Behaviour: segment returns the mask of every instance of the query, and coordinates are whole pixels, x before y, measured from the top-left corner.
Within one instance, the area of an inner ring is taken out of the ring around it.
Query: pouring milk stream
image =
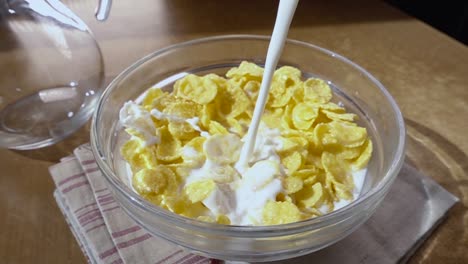
[[[255,144],[258,130],[262,115],[264,111],[268,96],[273,75],[282,52],[289,28],[297,6],[298,0],[280,0],[276,21],[267,52],[265,67],[261,85],[250,126],[248,130],[246,140],[242,148],[239,159],[235,167],[241,174],[247,169]]]

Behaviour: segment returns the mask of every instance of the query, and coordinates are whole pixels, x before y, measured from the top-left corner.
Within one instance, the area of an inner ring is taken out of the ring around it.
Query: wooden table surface
[[[411,263],[468,263],[468,139],[468,48],[425,24],[398,11],[380,1],[310,1],[302,0],[299,5],[288,37],[318,45],[344,55],[367,69],[384,84],[397,101],[407,122],[408,138],[407,160],[461,199],[449,213],[448,217],[435,231],[410,260]],[[93,13],[96,4],[94,0],[65,0],[64,2],[84,20],[93,31],[102,50],[106,67],[107,82],[136,60],[149,53],[170,44],[201,37],[225,34],[270,34],[274,23],[277,1],[209,1],[157,0],[115,1],[108,21],[101,23],[94,20]],[[72,137],[52,147],[31,151],[0,150],[0,263],[84,263],[85,259],[67,226],[52,196],[54,185],[47,168],[72,151],[74,147],[89,140],[88,128],[84,127]]]

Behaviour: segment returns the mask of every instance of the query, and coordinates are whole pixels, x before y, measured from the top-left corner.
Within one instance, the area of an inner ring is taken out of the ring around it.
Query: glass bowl
[[[92,148],[98,164],[114,196],[122,208],[137,222],[152,234],[172,242],[200,255],[226,260],[249,261],[268,261],[284,259],[302,255],[321,249],[338,241],[350,234],[368,219],[383,200],[404,162],[405,128],[402,115],[394,100],[379,81],[362,68],[344,57],[322,48],[301,41],[287,40],[279,65],[289,65],[299,68],[306,77],[314,76],[328,81],[334,91],[334,102],[341,102],[348,110],[360,115],[359,124],[367,127],[374,144],[374,154],[369,163],[365,182],[359,198],[347,206],[326,215],[299,222],[274,226],[229,226],[203,222],[183,217],[153,205],[142,198],[130,188],[126,166],[119,153],[120,146],[127,138],[119,123],[119,110],[126,101],[136,99],[146,90],[155,84],[169,91],[176,80],[189,73],[201,74],[214,73],[222,75],[245,59],[263,66],[270,38],[266,36],[238,35],[230,35],[205,38],[174,45],[155,52],[141,59],[120,74],[107,88],[101,97],[92,121],[91,138]]]

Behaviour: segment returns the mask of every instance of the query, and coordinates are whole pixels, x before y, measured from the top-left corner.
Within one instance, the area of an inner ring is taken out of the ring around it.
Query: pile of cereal
[[[365,129],[354,123],[357,115],[346,112],[344,108],[332,102],[332,91],[327,83],[313,77],[302,82],[300,70],[286,65],[275,71],[258,138],[250,168],[246,171],[238,171],[235,166],[251,119],[264,69],[252,63],[242,62],[239,66],[228,71],[225,78],[212,74],[203,76],[187,75],[175,83],[173,92],[169,93],[157,88],[149,89],[140,104],[129,101],[121,109],[120,120],[131,137],[121,148],[122,155],[129,165],[133,174],[132,183],[134,189],[146,199],[156,205],[181,215],[205,221],[223,224],[248,225],[271,225],[293,222],[314,217],[333,210],[336,202],[355,200],[353,173],[365,169],[372,153],[372,144]]]

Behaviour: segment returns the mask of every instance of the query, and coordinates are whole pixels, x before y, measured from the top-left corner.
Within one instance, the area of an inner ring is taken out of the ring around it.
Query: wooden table
[[[450,212],[447,219],[441,224],[409,261],[413,263],[460,263],[468,261],[468,139],[468,48],[423,23],[400,12],[382,2],[374,1],[303,1],[299,5],[288,37],[312,43],[337,52],[351,59],[368,70],[384,84],[397,101],[406,119],[408,132],[408,161],[459,197],[461,201]],[[102,49],[106,66],[106,75],[109,80],[142,56],[170,44],[195,38],[225,34],[271,34],[277,1],[204,1],[163,0],[114,1],[110,19],[102,24],[93,19],[94,0],[69,0],[65,2],[89,25]],[[47,168],[72,151],[73,147],[89,140],[87,126],[69,139],[55,146],[35,151],[24,151],[0,150],[0,212],[0,258],[2,263],[83,263],[85,259],[67,226],[52,196],[54,186]]]

